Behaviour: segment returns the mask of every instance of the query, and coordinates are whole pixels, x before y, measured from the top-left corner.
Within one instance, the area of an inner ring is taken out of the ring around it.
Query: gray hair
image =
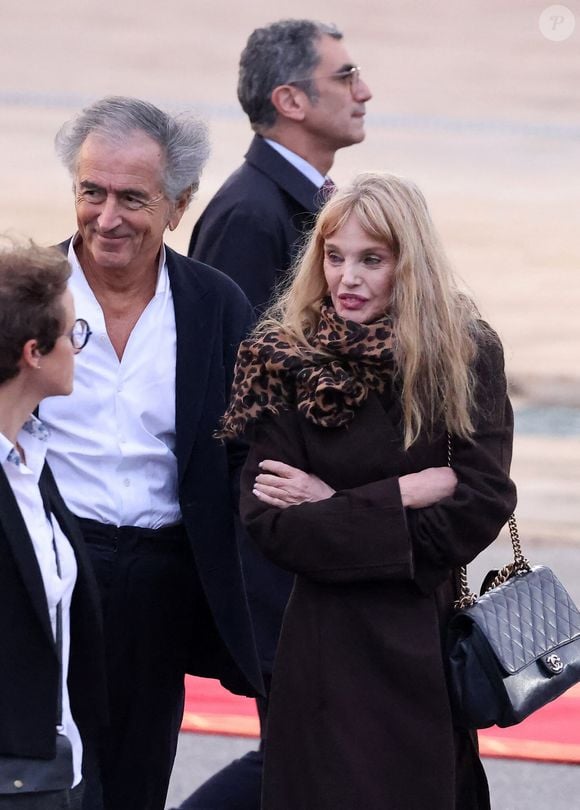
[[[309,20],[296,20],[290,19],[273,23],[266,27],[253,30],[240,57],[238,87],[238,99],[254,130],[268,129],[276,123],[277,113],[271,101],[272,91],[278,86],[291,83],[300,84],[312,102],[318,99],[316,87],[308,80],[320,60],[316,45],[324,34],[339,40],[343,36],[336,26]]]
[[[139,99],[119,96],[110,96],[102,99],[85,108],[74,118],[64,124],[56,135],[55,144],[57,154],[74,179],[80,150],[89,133],[96,132],[120,144],[126,143],[128,137],[136,131],[142,131],[161,146],[165,155],[165,166],[163,170],[164,193],[173,203],[186,193],[189,201],[199,186],[201,172],[209,154],[209,141],[206,123],[191,115],[171,116],[150,103]]]

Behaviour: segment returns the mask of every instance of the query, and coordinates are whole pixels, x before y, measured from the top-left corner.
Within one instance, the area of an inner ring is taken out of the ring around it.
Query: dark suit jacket
[[[283,279],[295,256],[297,247],[313,224],[314,216],[319,206],[319,191],[313,183],[256,134],[245,157],[245,163],[230,176],[214,196],[198,220],[193,231],[188,252],[190,256],[218,268],[238,283],[256,309],[261,310],[268,301],[276,285]]]
[[[51,758],[55,756],[55,728],[57,720],[57,692],[59,685],[58,662],[43,583],[31,539],[4,471],[0,468],[0,705],[0,755],[25,756]],[[102,630],[98,592],[82,536],[74,519],[63,503],[47,464],[38,483],[44,498],[70,542],[76,557],[78,572],[71,607],[71,638],[68,683],[72,714],[84,739],[106,721],[105,687]]]
[[[178,492],[183,521],[190,541],[204,598],[192,620],[195,627],[189,673],[218,678],[232,691],[252,695],[263,689],[242,573],[234,515],[237,511],[239,475],[245,456],[245,447],[238,443],[224,444],[213,436],[228,402],[238,344],[253,324],[253,312],[241,290],[223,274],[166,248],[168,271],[174,304],[177,342],[176,367],[176,452],[178,468]],[[68,251],[68,241],[60,247]]]
[[[224,444],[213,436],[228,403],[238,345],[248,332],[253,322],[253,312],[241,290],[222,273],[184,257],[167,248],[167,263],[175,310],[177,341],[176,390],[176,442],[179,480],[179,497],[183,519],[193,550],[198,572],[211,614],[201,631],[203,644],[199,644],[191,668],[191,673],[221,678],[225,686],[236,692],[252,694],[263,689],[242,573],[234,520],[237,509],[239,475],[245,456],[245,447],[237,443]],[[197,617],[191,617],[198,627],[202,624]]]
[[[321,200],[318,188],[260,137],[256,135],[251,144],[243,165],[230,176],[211,200],[195,225],[189,247],[189,255],[219,269],[237,282],[258,312],[262,311],[276,287],[285,277],[299,246],[312,225]],[[262,666],[267,673],[271,671],[284,610],[294,578],[268,561],[254,545],[242,539],[241,548],[248,593]]]

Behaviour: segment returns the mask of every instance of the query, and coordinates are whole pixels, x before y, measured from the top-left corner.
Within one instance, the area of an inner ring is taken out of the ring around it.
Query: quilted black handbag
[[[447,639],[450,690],[456,725],[470,729],[484,728],[494,725],[504,727],[516,724],[541,707],[556,698],[580,680],[580,612],[563,586],[551,570],[544,566],[531,567],[522,554],[515,519],[514,515],[508,520],[515,561],[499,571],[489,584],[484,583],[484,592],[478,597],[469,591],[465,567],[461,572],[461,597],[455,605],[457,609],[449,624]]]

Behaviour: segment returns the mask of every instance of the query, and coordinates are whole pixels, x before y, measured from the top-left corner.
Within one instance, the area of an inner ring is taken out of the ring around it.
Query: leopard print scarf
[[[249,424],[255,422],[267,412],[275,414],[294,407],[309,420],[323,427],[335,427],[344,425],[351,421],[357,408],[364,402],[371,390],[382,391],[394,370],[392,321],[386,317],[372,324],[362,325],[338,316],[331,304],[326,302],[322,305],[318,328],[309,348],[292,342],[278,331],[272,331],[255,340],[246,340],[240,344],[234,376],[231,399],[217,436],[221,438],[240,436]]]

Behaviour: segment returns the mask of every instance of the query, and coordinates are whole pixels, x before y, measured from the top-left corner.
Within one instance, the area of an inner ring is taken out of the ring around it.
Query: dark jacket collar
[[[306,210],[312,213],[316,213],[319,207],[317,200],[319,189],[306,177],[287,160],[267,143],[261,136],[255,135],[245,158],[247,162],[259,171],[266,175],[282,189],[296,200]]]
[[[175,398],[176,420],[176,452],[179,482],[182,481],[194,443],[200,417],[202,412],[213,354],[212,350],[216,332],[215,323],[216,307],[204,301],[211,293],[203,274],[196,267],[197,263],[180,255],[166,246],[167,265],[174,306],[176,327],[176,385]]]
[[[0,466],[0,524],[12,554],[39,620],[50,644],[54,647],[54,642],[45,590],[40,570],[32,542],[29,535],[25,522],[4,470]],[[39,485],[44,495],[48,494],[42,476]]]

